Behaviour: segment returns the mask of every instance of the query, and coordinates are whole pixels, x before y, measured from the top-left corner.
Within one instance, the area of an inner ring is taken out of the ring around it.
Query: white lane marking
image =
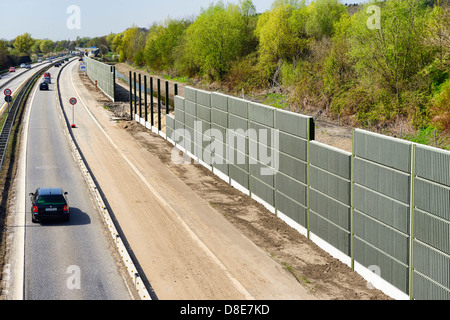
[[[232,276],[224,264],[220,260],[189,227],[181,218],[174,208],[163,198],[157,190],[153,187],[139,170],[117,146],[112,139],[98,122],[97,120],[88,108],[81,97],[73,81],[72,72],[70,72],[70,76],[73,87],[79,99],[86,111],[117,152],[118,152],[136,174],[156,197],[162,205],[172,211],[191,237],[210,258],[222,269],[238,291],[242,293],[247,300],[253,300],[254,298],[238,280]]]
[[[129,275],[131,281],[133,281],[136,291],[141,299],[142,300],[152,300],[152,299],[145,285],[141,279],[128,252],[113,223],[109,213],[102,199],[90,174],[87,169],[78,149],[70,135],[68,127],[66,125],[64,133],[69,143],[72,150],[72,154],[77,162],[91,193],[94,198],[93,201],[96,201],[98,209],[106,226],[109,230],[112,238],[114,240],[117,251],[119,253]],[[62,106],[59,100],[57,102],[60,114],[63,114]],[[131,294],[130,288],[127,281],[124,282],[129,292]],[[130,296],[133,300],[135,295],[130,294]],[[123,279],[125,280],[124,276],[122,275]]]
[[[24,120],[24,125],[22,145],[20,153],[21,158],[20,160],[18,186],[18,200],[16,216],[15,241],[14,240],[15,248],[15,257],[13,258],[16,263],[14,267],[13,294],[12,300],[24,300],[25,258],[25,239],[26,217],[26,183],[27,159],[28,136],[29,132],[29,124],[31,115],[31,111],[35,98],[38,86],[37,85],[33,93],[29,108],[26,108]]]
[[[39,70],[36,70],[38,71],[34,71],[36,72],[34,73],[29,77],[21,83],[20,84],[16,89],[11,95],[13,97],[16,93],[22,86],[26,81],[36,74]],[[7,105],[7,103],[5,102],[0,109],[0,114],[3,113],[3,112]],[[13,79],[13,80],[17,80],[15,79],[17,78]]]

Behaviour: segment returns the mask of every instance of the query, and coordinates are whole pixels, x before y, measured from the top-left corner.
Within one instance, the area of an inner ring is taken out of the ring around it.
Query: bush
[[[450,129],[450,78],[446,82],[441,85],[440,90],[436,95],[432,101],[431,111],[432,123],[438,127],[441,130],[448,132]]]
[[[256,54],[251,54],[246,57],[240,59],[234,63],[232,65],[225,79],[225,84],[228,90],[235,90],[239,91],[244,90],[247,92],[251,91],[254,89],[260,88],[265,84],[265,80],[260,77],[260,73],[257,65],[258,59]]]

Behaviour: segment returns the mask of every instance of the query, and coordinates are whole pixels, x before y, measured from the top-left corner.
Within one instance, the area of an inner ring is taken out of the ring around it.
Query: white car
[[[25,68],[26,66],[27,65],[23,63],[19,66],[22,68]]]

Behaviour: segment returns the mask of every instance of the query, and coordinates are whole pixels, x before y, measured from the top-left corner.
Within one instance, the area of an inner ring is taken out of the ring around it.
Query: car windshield
[[[63,195],[40,195],[36,201],[38,205],[65,205],[66,203],[65,199]]]

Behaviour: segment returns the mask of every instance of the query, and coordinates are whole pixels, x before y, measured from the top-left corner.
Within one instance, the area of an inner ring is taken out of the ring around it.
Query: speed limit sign
[[[73,97],[71,98],[70,98],[69,102],[73,107],[72,109],[73,113],[73,124],[71,126],[72,128],[76,128],[75,121],[75,110],[74,106],[77,104],[77,99]]]
[[[12,92],[10,89],[5,89],[4,91],[4,95],[7,96],[11,96]]]

